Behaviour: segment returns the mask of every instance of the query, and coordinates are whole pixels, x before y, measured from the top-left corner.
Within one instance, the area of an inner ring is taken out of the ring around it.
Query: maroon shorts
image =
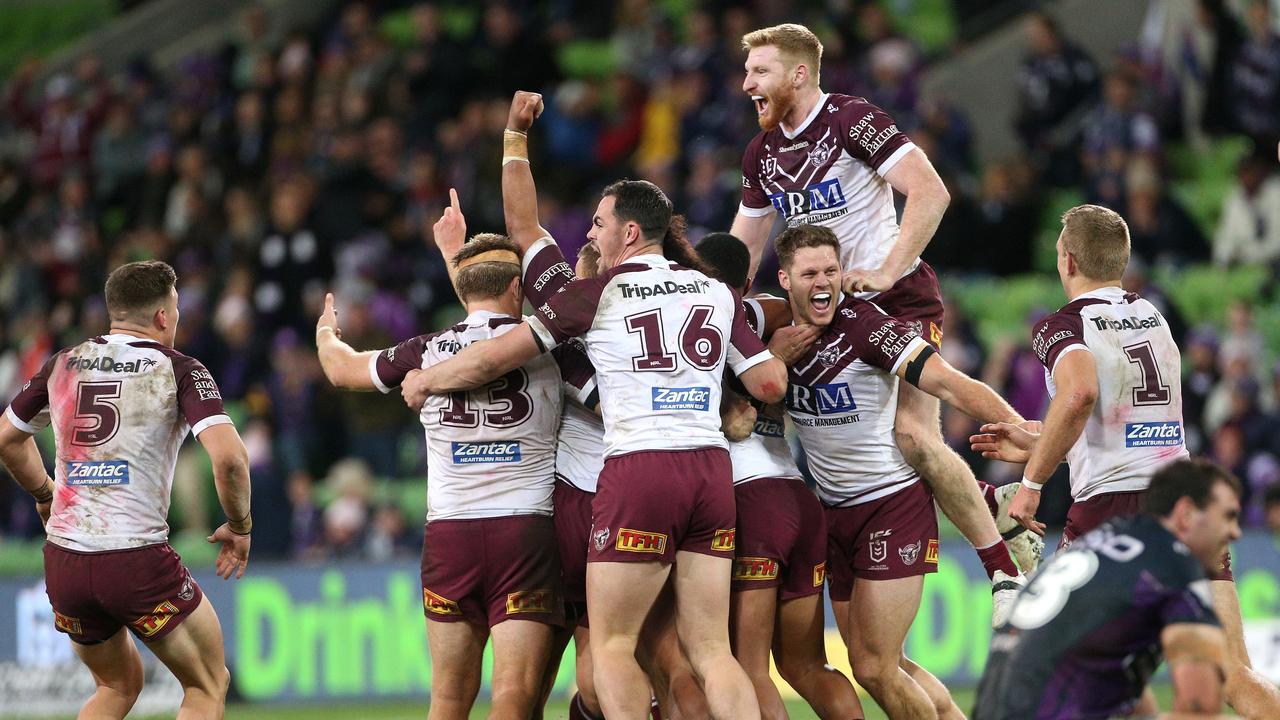
[[[729,453],[720,447],[675,451],[642,451],[606,458],[593,504],[593,520],[588,562],[633,562],[656,561],[672,564],[679,549],[730,559],[734,558],[736,514]]]
[[[825,507],[828,530],[828,579],[830,596],[833,601],[849,601],[854,579],[873,580],[891,580],[937,572],[939,554],[938,525],[932,490],[924,481],[918,480],[911,485],[888,496],[848,507]]]
[[[425,525],[422,574],[424,613],[429,620],[448,622],[465,621],[490,628],[506,620],[530,620],[558,626],[563,624],[564,612],[559,560],[552,517],[539,515],[516,515],[470,520],[436,520]]]
[[[126,626],[139,638],[148,642],[161,639],[178,627],[200,604],[203,593],[175,551],[166,543],[113,551],[81,552],[47,542],[44,547],[46,589],[54,614],[56,628],[82,644],[95,644],[107,640]]]
[[[1076,539],[1095,529],[1107,521],[1118,517],[1133,516],[1141,513],[1146,490],[1097,494],[1083,501],[1074,502],[1068,512],[1066,524],[1058,546],[1059,550],[1066,548]],[[1210,580],[1234,581],[1229,549],[1224,555],[1216,572],[1210,574]]]
[[[825,574],[827,533],[824,512],[820,502],[801,480],[794,478],[761,478],[735,486],[737,513],[736,538],[737,551],[731,588],[735,591],[780,587],[783,601],[822,592]]]
[[[586,626],[586,589],[585,584],[587,553],[591,529],[593,493],[586,492],[562,480],[557,480],[553,492],[554,522],[561,566],[566,618],[577,621],[579,625]]]
[[[888,290],[871,299],[888,314],[900,320],[916,324],[920,336],[936,349],[940,349],[943,332],[944,307],[938,279],[934,270],[928,263],[921,261],[916,270],[901,278]]]

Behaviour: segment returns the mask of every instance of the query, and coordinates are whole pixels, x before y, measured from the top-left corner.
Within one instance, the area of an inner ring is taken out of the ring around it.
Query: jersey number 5
[[[1171,393],[1168,385],[1164,383],[1150,342],[1145,342],[1138,344],[1126,346],[1124,351],[1131,364],[1138,364],[1143,374],[1143,384],[1132,389],[1133,405],[1138,406],[1167,405],[1171,400]]]
[[[699,305],[691,308],[682,326],[679,339],[680,354],[686,362],[700,370],[714,370],[721,361],[724,351],[724,341],[720,330],[710,323],[714,307]],[[637,372],[671,372],[676,369],[677,363],[676,355],[668,351],[666,341],[663,335],[662,311],[660,308],[625,317],[627,332],[640,335],[642,353],[632,358],[633,370]]]
[[[121,381],[109,382],[82,382],[77,385],[77,396],[75,417],[77,423],[72,433],[71,441],[73,445],[90,447],[102,445],[111,439],[118,431],[120,422],[119,409],[116,404],[109,401],[121,398]]]

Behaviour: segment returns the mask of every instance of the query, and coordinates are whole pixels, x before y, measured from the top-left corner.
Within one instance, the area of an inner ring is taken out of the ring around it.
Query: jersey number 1
[[[1150,342],[1145,342],[1125,347],[1124,351],[1130,362],[1139,366],[1143,374],[1143,383],[1139,386],[1132,389],[1133,405],[1138,406],[1165,405],[1170,404],[1171,396],[1169,386],[1164,383]]]

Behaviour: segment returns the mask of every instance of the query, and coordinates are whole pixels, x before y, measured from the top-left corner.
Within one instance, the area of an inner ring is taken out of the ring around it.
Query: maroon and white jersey
[[[790,228],[804,223],[829,227],[841,242],[841,263],[846,270],[879,268],[899,234],[892,189],[884,177],[914,146],[889,115],[863,98],[833,93],[824,95],[794,134],[780,127],[757,134],[742,157],[743,194],[739,212],[749,217],[762,217],[778,211]]]
[[[893,437],[898,393],[897,369],[925,342],[911,325],[891,317],[869,301],[846,296],[841,303],[830,326],[790,370],[786,404],[818,488],[818,495],[827,505],[846,506],[869,502],[900,490],[919,480],[917,474],[904,459]]]
[[[729,451],[733,469],[733,483],[737,485],[763,478],[802,478],[785,436],[785,409],[783,403],[774,403],[759,409],[752,434],[742,441],[729,442]],[[764,313],[757,300],[748,299],[743,301],[749,324],[759,337],[763,339],[764,325]]]
[[[1083,294],[1037,325],[1031,346],[1045,366],[1047,387],[1051,397],[1057,393],[1052,373],[1059,359],[1071,351],[1091,351],[1095,363],[1098,388],[1097,400],[1083,432],[1067,454],[1073,498],[1079,502],[1100,493],[1126,492],[1146,489],[1154,472],[1165,464],[1187,457],[1182,412],[1180,353],[1161,313],[1149,302],[1118,287],[1106,287]]]
[[[562,407],[561,378],[554,358],[544,354],[480,388],[429,397],[420,412],[428,450],[428,522],[440,519],[469,519],[524,514],[551,514],[554,482],[556,437]],[[371,356],[370,375],[375,386],[385,393],[400,385],[411,370],[425,369],[453,357],[468,345],[502,335],[520,325],[519,318],[478,309],[459,324],[437,333],[415,337]]]
[[[46,530],[49,542],[77,551],[108,551],[162,543],[168,540],[167,518],[176,455],[189,430],[198,435],[212,425],[229,423],[218,387],[207,369],[198,361],[164,345],[130,335],[114,334],[94,338],[54,354],[21,390],[5,412],[13,426],[32,435],[52,423],[56,449],[56,490]]]
[[[578,279],[547,299],[528,321],[538,341],[548,350],[575,337],[582,337],[597,375],[605,431],[606,457],[643,450],[675,450],[727,446],[720,429],[719,407],[722,375],[726,364],[738,375],[772,357],[746,322],[740,299],[731,289],[699,272],[682,267],[655,253],[636,256],[595,278]]]
[[[556,453],[556,477],[585,492],[596,493],[599,474],[603,468],[605,444],[603,419],[594,411],[600,402],[594,371],[582,341],[575,339],[556,348],[553,352],[560,366],[565,400],[562,414]]]

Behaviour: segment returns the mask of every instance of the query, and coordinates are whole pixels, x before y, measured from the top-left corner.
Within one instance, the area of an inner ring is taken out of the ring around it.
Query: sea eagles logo
[[[828,160],[833,151],[833,147],[821,143],[808,153],[809,160],[815,167],[820,166]]]
[[[856,318],[856,312],[851,309],[847,307],[840,310],[841,314],[847,318],[852,319]]]
[[[919,556],[921,548],[921,541],[917,540],[915,543],[899,548],[898,553],[904,565],[911,565],[915,563]]]
[[[842,355],[839,346],[833,345],[823,350],[817,354],[816,359],[825,367],[829,368],[835,366],[839,361]]]
[[[191,576],[188,572],[184,578],[178,598],[183,601],[190,601],[194,596],[194,588]]]
[[[592,540],[597,551],[603,551],[607,545],[610,534],[610,529],[606,526],[605,528],[592,532]]]

